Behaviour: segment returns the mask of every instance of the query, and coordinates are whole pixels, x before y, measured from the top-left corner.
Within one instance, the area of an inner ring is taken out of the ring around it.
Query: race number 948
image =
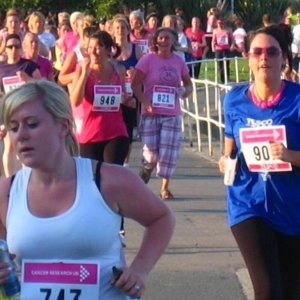
[[[116,97],[114,96],[106,96],[102,95],[100,98],[100,105],[105,105],[103,104],[110,105],[114,105],[115,103]]]

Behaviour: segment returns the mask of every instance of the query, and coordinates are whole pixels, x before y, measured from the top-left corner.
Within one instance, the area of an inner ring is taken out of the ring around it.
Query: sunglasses
[[[271,57],[278,57],[282,52],[279,48],[272,46],[273,47],[264,48],[256,47],[249,50],[248,54],[252,56],[259,56],[263,53],[268,56]]]
[[[16,49],[20,49],[21,47],[21,45],[17,44],[19,45],[6,45],[6,48],[11,49],[15,48]]]

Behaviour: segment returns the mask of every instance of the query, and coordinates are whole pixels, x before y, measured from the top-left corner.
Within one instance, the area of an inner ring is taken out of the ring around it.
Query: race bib
[[[94,95],[93,110],[95,111],[110,112],[114,112],[119,111],[120,107],[122,93],[122,89],[120,85],[95,85],[94,88]]]
[[[23,269],[21,285],[21,300],[84,300],[99,299],[100,266],[98,261],[62,261],[38,260],[24,260],[22,263],[22,271]]]
[[[147,54],[149,50],[149,42],[146,38],[146,40],[142,39],[140,40],[135,40],[134,43],[140,47],[143,54]]]
[[[132,80],[133,79],[127,76],[125,78],[125,91],[128,96],[132,96],[133,95],[133,91],[131,86]]]
[[[4,92],[7,93],[10,91],[15,89],[19,87],[25,83],[26,82],[22,80],[17,76],[8,76],[10,77],[6,77],[2,78],[3,85],[4,89]]]
[[[175,96],[176,92],[176,88],[175,87],[161,86],[155,85],[153,88],[152,106],[156,108],[174,109],[175,107],[175,101],[176,97]]]
[[[217,44],[223,46],[229,45],[228,36],[226,35],[222,36],[217,37]]]
[[[277,160],[273,159],[271,155],[269,142],[271,141],[284,143],[283,145],[287,146],[285,125],[281,125],[279,126],[262,127],[252,128],[246,128],[240,129],[240,138],[242,150],[244,156],[248,167],[250,171],[255,172],[274,172],[291,171],[292,167],[290,163],[281,160]]]
[[[199,46],[198,42],[191,42],[192,49],[194,52],[198,50],[199,47],[198,44]]]

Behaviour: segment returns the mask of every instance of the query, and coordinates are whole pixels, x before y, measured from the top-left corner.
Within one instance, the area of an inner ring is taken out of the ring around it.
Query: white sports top
[[[92,259],[100,262],[100,291],[101,299],[123,300],[128,299],[126,295],[122,293],[117,289],[111,286],[112,266],[123,266],[125,262],[122,245],[119,236],[121,217],[110,209],[104,200],[95,183],[91,160],[82,158],[74,158],[76,163],[77,179],[76,197],[72,207],[62,214],[54,217],[44,218],[38,217],[32,214],[28,208],[27,190],[31,172],[31,168],[24,168],[17,173],[10,190],[9,203],[6,222],[7,228],[7,240],[10,253],[16,254],[17,263],[20,267],[22,259],[58,259],[87,260]]]

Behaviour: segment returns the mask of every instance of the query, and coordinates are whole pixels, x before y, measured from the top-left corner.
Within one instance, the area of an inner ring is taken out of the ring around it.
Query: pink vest
[[[102,112],[93,110],[94,92],[94,88],[96,81],[96,79],[92,71],[88,78],[86,83],[85,94],[82,102],[83,118],[81,132],[77,136],[78,142],[82,144],[92,142],[99,142],[109,140],[121,136],[127,137],[128,135],[125,123],[124,122],[121,109],[117,112]],[[111,77],[110,84],[115,85],[121,85],[121,80],[119,75],[114,69],[114,71]],[[97,84],[101,84],[102,83],[97,80]]]

